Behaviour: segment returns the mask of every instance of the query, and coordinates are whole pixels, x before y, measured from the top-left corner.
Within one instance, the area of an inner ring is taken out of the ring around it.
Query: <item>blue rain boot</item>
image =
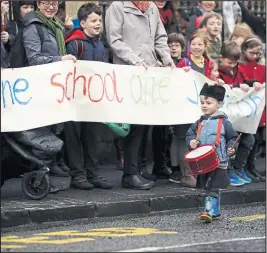
[[[214,201],[213,199],[215,198],[208,196],[206,196],[205,199],[205,203],[204,212],[202,212],[200,216],[200,220],[202,220],[206,222],[206,223],[210,223],[212,221],[212,217],[214,212]]]
[[[214,212],[212,216],[213,219],[219,218],[221,216],[220,209],[220,205],[221,193],[219,192],[217,197],[216,200],[215,204],[214,205]]]

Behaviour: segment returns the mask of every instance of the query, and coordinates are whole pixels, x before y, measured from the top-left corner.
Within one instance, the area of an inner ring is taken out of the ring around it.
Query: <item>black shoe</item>
[[[70,169],[69,168],[65,163],[63,159],[59,159],[58,163],[58,167],[63,171],[67,173],[69,173]]]
[[[84,190],[89,190],[95,187],[93,186],[95,185],[93,185],[87,181],[86,177],[82,177],[80,178],[72,178],[70,183],[70,187],[73,188]]]
[[[150,183],[152,188],[153,187],[157,184],[155,184],[155,180],[150,180],[146,178],[145,178],[141,175],[138,173],[137,175],[141,181],[143,181],[145,183]]]
[[[152,174],[156,176],[159,179],[169,179],[172,174],[172,172],[171,168],[167,167],[167,166],[159,168],[158,170],[157,167],[156,168],[154,165]]]
[[[254,182],[260,182],[260,178],[251,173],[247,168],[246,171],[246,175]]]
[[[106,189],[110,189],[114,187],[114,184],[111,183],[107,181],[107,180],[100,176],[95,176],[97,177],[89,178],[88,177],[88,182],[94,186],[96,188]]]
[[[253,166],[248,167],[249,172],[254,176],[259,178],[260,181],[266,181],[266,177],[261,175],[257,170],[255,167],[255,165],[251,165]]]
[[[64,171],[58,166],[56,162],[53,161],[49,166],[48,166],[50,170],[49,174],[50,172],[50,175],[57,177],[68,177],[69,175],[70,174]]]
[[[127,188],[139,190],[149,190],[154,184],[154,182],[152,181],[146,181],[146,179],[141,179],[143,178],[139,175],[130,175],[124,174],[122,178],[122,186],[123,188]]]
[[[154,175],[151,175],[147,170],[143,168],[144,169],[140,169],[139,172],[139,174],[144,178],[150,181],[154,181],[158,178]]]
[[[169,181],[175,183],[180,183],[180,182],[182,175],[181,171],[176,171],[169,177]]]
[[[57,187],[54,183],[50,178],[50,189],[49,193],[52,194],[56,194],[57,192],[66,190],[66,188],[58,187]]]

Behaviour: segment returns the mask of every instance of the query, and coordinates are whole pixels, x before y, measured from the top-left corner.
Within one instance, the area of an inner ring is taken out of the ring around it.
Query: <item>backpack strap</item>
[[[38,23],[34,23],[34,24],[36,27],[38,33],[40,37],[41,44],[43,44],[44,40],[44,33],[42,27],[42,25]]]
[[[76,49],[77,55],[78,60],[81,59],[82,56],[84,52],[84,42],[81,40],[75,40],[76,45]]]
[[[220,136],[223,122],[223,118],[219,118],[218,126],[217,131],[215,144],[217,147],[220,143]]]

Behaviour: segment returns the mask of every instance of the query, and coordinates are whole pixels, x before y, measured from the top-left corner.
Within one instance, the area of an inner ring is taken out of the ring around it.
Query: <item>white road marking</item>
[[[157,247],[153,247],[139,248],[127,250],[119,251],[115,251],[118,252],[147,252],[165,250],[167,249],[182,248],[194,246],[207,245],[221,243],[230,242],[241,241],[258,240],[262,239],[266,239],[266,237],[264,236],[262,237],[256,237],[240,238],[236,238],[224,240],[213,241],[196,243],[188,244],[180,244],[169,246]]]

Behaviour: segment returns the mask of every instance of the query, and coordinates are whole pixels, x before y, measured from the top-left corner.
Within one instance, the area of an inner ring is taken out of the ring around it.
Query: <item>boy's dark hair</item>
[[[185,48],[185,39],[183,35],[179,33],[170,33],[168,36],[167,44],[168,42],[168,44],[176,42],[180,43],[182,50],[183,52]]]
[[[225,41],[222,46],[220,54],[221,54],[222,58],[226,58],[230,59],[234,61],[238,61],[240,58],[241,54],[241,50],[240,48],[235,42],[231,41]]]
[[[93,3],[87,3],[89,4],[85,4],[80,7],[78,11],[77,16],[80,22],[81,20],[86,21],[86,20],[90,14],[95,13],[100,16],[101,14],[102,16],[102,12],[100,8],[100,7]]]

